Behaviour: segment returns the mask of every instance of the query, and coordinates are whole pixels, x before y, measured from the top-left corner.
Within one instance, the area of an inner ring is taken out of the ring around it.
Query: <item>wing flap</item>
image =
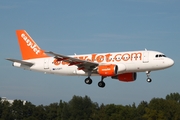
[[[33,63],[24,61],[15,59],[13,59],[7,58],[9,59],[5,59],[11,61],[11,62],[15,62],[20,63],[27,66],[31,67],[31,66],[35,64]]]

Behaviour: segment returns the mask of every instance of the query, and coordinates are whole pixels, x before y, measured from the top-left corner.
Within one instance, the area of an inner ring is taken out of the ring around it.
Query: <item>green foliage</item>
[[[93,104],[90,98],[86,96],[84,98],[77,96],[73,96],[72,100],[70,100],[68,106],[69,104],[70,118],[68,119],[73,120],[84,120],[82,119],[86,120],[92,117],[91,116],[91,115],[93,111]]]
[[[11,119],[24,120],[133,120],[180,120],[180,94],[178,93],[172,93],[168,95],[167,95],[165,99],[161,98],[155,98],[151,99],[149,103],[145,101],[140,102],[140,103],[137,107],[134,102],[132,105],[127,105],[125,106],[121,105],[109,104],[105,105],[103,104],[99,105],[96,103],[91,101],[91,99],[87,96],[83,97],[77,96],[73,96],[71,100],[69,102],[65,102],[61,100],[60,101],[59,103],[53,103],[49,105],[45,106],[41,105],[37,106],[34,105],[30,102],[26,102],[26,104],[23,104],[23,102],[19,100],[15,100],[13,104],[8,103],[10,102],[4,101],[4,102],[0,100],[0,120],[7,120]]]
[[[179,103],[180,103],[180,94],[178,93],[169,93],[171,94],[166,96],[166,100],[173,100]]]

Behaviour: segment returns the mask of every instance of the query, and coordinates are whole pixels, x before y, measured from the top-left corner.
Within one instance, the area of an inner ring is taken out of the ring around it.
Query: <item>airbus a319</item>
[[[106,86],[105,85],[104,78],[109,77],[120,81],[127,82],[131,82],[136,80],[137,76],[137,72],[145,72],[147,76],[147,82],[151,82],[152,80],[150,77],[150,72],[153,71],[164,69],[171,67],[175,62],[170,58],[166,57],[163,53],[156,51],[142,50],[144,51],[134,51],[120,52],[98,53],[78,55],[69,55],[71,56],[55,53],[50,51],[46,52],[40,48],[25,30],[17,30],[16,33],[22,57],[22,60],[12,59],[10,58],[6,59],[13,62],[13,66],[21,68],[28,70],[40,71],[41,72],[53,74],[72,76],[86,76],[85,81],[86,84],[91,84],[92,82],[91,76],[101,76],[101,80],[98,82],[98,86],[102,88]]]

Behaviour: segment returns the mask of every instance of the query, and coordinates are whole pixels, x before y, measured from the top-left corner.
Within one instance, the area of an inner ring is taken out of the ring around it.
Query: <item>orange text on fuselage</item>
[[[109,53],[105,54],[93,54],[85,56],[80,56],[74,57],[80,59],[80,60],[84,60],[94,62],[100,63],[103,62],[109,63],[107,62],[114,62],[129,61],[133,61],[142,60],[142,53],[140,52],[136,53],[119,53],[113,54]],[[61,65],[59,64],[65,65],[69,65],[69,63],[67,62],[62,61],[58,61],[56,58],[54,61],[55,66],[56,65]]]

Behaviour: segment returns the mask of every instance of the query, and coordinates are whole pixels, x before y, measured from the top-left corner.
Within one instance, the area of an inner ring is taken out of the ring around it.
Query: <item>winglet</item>
[[[16,30],[16,33],[20,48],[21,53],[22,55],[22,59],[25,60],[37,58],[49,57],[48,56],[35,42],[29,35],[25,30]]]

